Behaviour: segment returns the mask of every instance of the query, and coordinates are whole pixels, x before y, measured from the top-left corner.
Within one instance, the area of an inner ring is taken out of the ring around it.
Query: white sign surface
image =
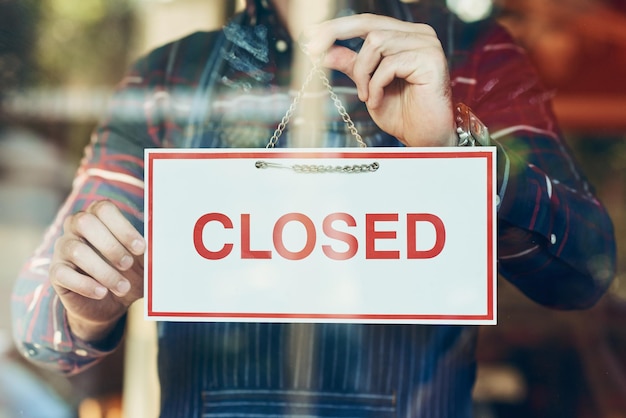
[[[147,319],[179,321],[335,322],[449,324],[494,324],[496,320],[496,252],[495,147],[478,147],[474,148],[392,148],[283,150],[279,149],[146,150],[145,229],[148,246],[145,262],[145,299]],[[334,169],[343,166],[368,167],[353,173]]]

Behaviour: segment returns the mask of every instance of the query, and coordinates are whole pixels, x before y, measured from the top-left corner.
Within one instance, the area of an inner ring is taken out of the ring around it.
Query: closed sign
[[[145,224],[148,247],[145,263],[145,299],[147,319],[179,321],[334,322],[449,324],[494,324],[496,320],[496,250],[495,147],[473,148],[392,148],[283,150],[279,149],[145,150]]]

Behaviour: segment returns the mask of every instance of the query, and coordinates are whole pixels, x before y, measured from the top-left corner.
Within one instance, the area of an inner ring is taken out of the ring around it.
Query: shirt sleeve
[[[50,283],[48,273],[54,243],[61,234],[64,219],[70,214],[85,210],[95,200],[107,199],[115,203],[138,230],[143,232],[143,148],[160,146],[159,137],[160,122],[157,116],[159,94],[146,71],[146,61],[140,60],[120,83],[109,104],[109,111],[94,132],[76,174],[70,194],[47,230],[42,243],[20,272],[13,290],[11,303],[14,339],[18,349],[25,357],[42,366],[68,374],[74,374],[93,364],[111,352],[118,346],[123,334],[125,321],[121,320],[109,338],[96,346],[88,344],[74,336],[68,326],[65,309]]]
[[[48,274],[54,243],[61,234],[64,220],[71,214],[87,209],[93,202],[105,199],[114,202],[136,229],[143,234],[144,228],[144,148],[178,147],[187,134],[185,128],[189,119],[192,98],[206,63],[206,51],[211,51],[214,46],[217,32],[200,31],[155,49],[134,64],[117,87],[108,104],[107,111],[94,131],[74,179],[71,192],[46,232],[41,244],[19,273],[12,293],[11,308],[14,341],[19,351],[33,363],[67,374],[75,374],[94,364],[117,348],[124,334],[125,316],[107,339],[94,346],[74,337],[68,325],[65,310],[49,281]]]
[[[508,34],[500,28],[479,45],[464,71],[451,78],[460,100],[467,102],[482,121],[486,124],[497,147],[498,171],[498,272],[532,299],[546,306],[564,309],[586,308],[594,304],[606,291],[615,275],[616,265],[616,251],[612,221],[574,159],[556,123],[551,106],[552,93],[543,87],[524,50],[514,43]]]

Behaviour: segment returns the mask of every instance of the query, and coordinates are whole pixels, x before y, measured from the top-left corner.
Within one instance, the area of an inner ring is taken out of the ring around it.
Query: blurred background
[[[68,191],[83,150],[113,88],[133,60],[150,49],[191,32],[216,28],[242,4],[236,0],[0,0],[0,298],[0,416],[105,418],[154,416],[159,401],[154,369],[154,330],[141,321],[141,312],[130,323],[129,337],[124,346],[105,362],[76,377],[63,378],[29,366],[14,351],[10,336],[9,293],[20,266],[34,249]],[[502,279],[499,283],[499,325],[482,328],[479,346],[479,376],[475,391],[477,418],[521,417],[626,418],[626,0],[457,0],[473,10],[497,10],[499,19],[528,51],[546,83],[555,90],[554,106],[567,140],[614,219],[619,253],[618,277],[609,293],[593,309],[582,312],[557,312],[534,305]]]

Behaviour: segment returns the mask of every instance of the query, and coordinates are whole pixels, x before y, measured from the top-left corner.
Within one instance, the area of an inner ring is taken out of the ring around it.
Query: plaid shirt
[[[68,374],[77,373],[114,349],[123,335],[123,321],[107,342],[95,347],[74,337],[69,329],[62,304],[49,283],[47,273],[55,240],[60,234],[64,218],[101,199],[112,199],[141,232],[143,228],[143,150],[147,147],[245,147],[264,146],[295,94],[289,88],[290,40],[269,14],[253,26],[242,16],[217,33],[197,33],[153,51],[134,65],[113,96],[110,110],[95,131],[76,176],[73,189],[37,251],[22,270],[12,297],[14,333],[19,350],[30,360]],[[215,416],[231,412],[297,415],[333,416],[351,405],[362,416],[470,417],[473,378],[475,327],[350,325],[222,324],[160,324],[160,365],[164,416]],[[542,87],[525,54],[502,29],[483,23],[456,27],[454,38],[446,39],[446,22],[429,22],[441,33],[449,57],[454,100],[467,103],[488,127],[498,147],[498,272],[532,299],[547,306],[570,309],[590,307],[607,290],[615,271],[615,246],[611,221],[567,149],[550,108],[550,95]],[[345,76],[333,73],[333,85],[369,146],[401,146],[395,139],[377,129],[356,97],[354,87]],[[353,141],[331,103],[326,124],[318,126],[320,146],[346,146]],[[313,362],[282,358],[285,341],[291,341],[294,353],[310,353],[320,377],[311,377]],[[259,404],[249,400],[252,389],[277,396]],[[235,338],[246,347],[235,353],[225,350]],[[296,393],[308,407],[293,413],[296,403],[290,396]],[[278,146],[290,146],[289,128]],[[308,384],[296,378],[309,374]]]

